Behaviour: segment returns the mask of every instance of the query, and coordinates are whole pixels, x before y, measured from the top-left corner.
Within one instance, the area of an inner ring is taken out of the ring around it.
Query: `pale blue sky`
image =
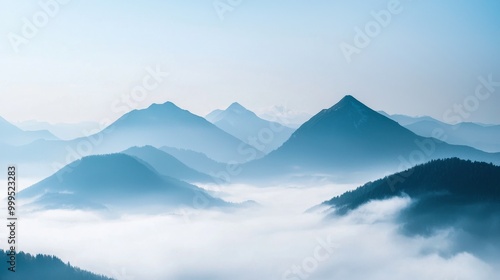
[[[390,1],[264,0],[243,1],[221,21],[210,0],[134,1],[73,0],[63,6],[16,54],[9,40],[9,33],[21,34],[24,17],[31,19],[41,9],[37,1],[0,0],[0,115],[12,121],[35,119],[53,122],[71,122],[119,117],[122,112],[112,111],[112,105],[120,96],[127,95],[146,75],[145,67],[158,65],[171,75],[137,107],[143,108],[154,102],[172,101],[182,107],[201,115],[236,101],[255,111],[282,103],[294,110],[314,113],[333,104],[346,94],[351,94],[376,110],[413,115],[430,115],[441,120],[446,111],[473,94],[479,83],[478,77],[492,75],[494,81],[500,81],[500,1],[419,1],[401,0],[402,12],[393,16],[390,23],[348,64],[339,47],[343,41],[352,45],[356,26],[362,28],[373,19],[370,12],[385,9]],[[500,124],[500,87],[488,99],[479,103],[479,108],[463,120]]]

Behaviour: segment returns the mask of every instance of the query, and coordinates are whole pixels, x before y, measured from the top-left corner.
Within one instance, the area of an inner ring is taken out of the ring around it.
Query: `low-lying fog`
[[[217,210],[184,210],[174,213],[152,216],[123,216],[119,218],[97,213],[77,211],[50,211],[22,214],[19,221],[18,232],[19,249],[31,253],[41,253],[54,255],[80,268],[119,279],[190,279],[216,280],[295,279],[382,279],[427,279],[447,280],[470,279],[496,279],[500,271],[494,264],[489,264],[468,253],[461,253],[450,256],[443,253],[450,244],[447,240],[448,231],[429,238],[411,238],[400,235],[393,219],[395,213],[409,203],[409,199],[399,198],[381,202],[372,202],[344,217],[325,221],[323,213],[303,213],[309,208],[359,185],[327,185],[304,187],[294,186],[275,186],[261,188],[244,185],[235,185],[220,187],[204,186],[226,200],[234,202],[253,200],[259,203],[259,207],[222,212]],[[7,236],[6,227],[0,227],[0,236]],[[1,238],[0,247],[6,248],[5,239]],[[2,213],[6,212],[2,205]]]

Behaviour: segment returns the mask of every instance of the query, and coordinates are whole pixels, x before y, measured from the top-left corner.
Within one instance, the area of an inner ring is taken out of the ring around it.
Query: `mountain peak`
[[[340,101],[340,102],[345,101],[356,101],[358,100],[351,95],[345,95]]]
[[[331,107],[323,110],[311,119],[314,124],[318,118],[321,119],[326,117],[328,118],[333,117],[336,119],[340,117],[346,117],[350,119],[355,123],[358,123],[355,125],[357,128],[358,125],[367,121],[369,117],[373,117],[379,114],[374,111],[358,100],[350,95],[346,95],[337,103]]]
[[[361,105],[365,106],[364,104],[351,95],[346,95],[335,105],[333,107],[341,105],[341,106],[346,105]]]
[[[227,111],[231,111],[239,113],[246,112],[249,110],[247,109],[237,102],[233,102],[226,110]]]
[[[181,109],[181,108],[177,106],[177,105],[170,101],[168,101],[162,104],[154,103],[149,106],[148,109]]]
[[[162,121],[164,121],[166,117],[171,118],[173,117],[178,118],[187,118],[191,119],[191,118],[196,115],[192,115],[189,111],[182,108],[178,106],[172,102],[169,101],[164,103],[153,103],[148,107],[144,109],[140,109],[132,111],[132,113],[137,114],[151,118],[158,118]]]

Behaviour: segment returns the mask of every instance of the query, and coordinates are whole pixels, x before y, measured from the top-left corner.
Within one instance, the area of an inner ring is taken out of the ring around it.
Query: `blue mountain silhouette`
[[[25,145],[40,139],[51,140],[57,140],[58,138],[48,131],[46,130],[26,131],[19,128],[1,117],[0,118],[0,135],[3,135],[0,139],[0,144],[15,146]]]
[[[456,157],[487,162],[500,163],[500,154],[487,153],[469,147],[451,145],[433,138],[428,138],[417,135],[392,120],[369,108],[351,96],[346,96],[332,107],[321,111],[296,130],[287,142],[280,147],[263,158],[244,165],[244,178],[248,179],[257,178],[266,178],[270,176],[281,176],[287,174],[303,174],[320,173],[347,176],[351,175],[358,176],[362,172],[382,172],[387,173],[405,169],[400,166],[411,167],[413,158],[419,159],[413,165],[429,161],[433,159]]]

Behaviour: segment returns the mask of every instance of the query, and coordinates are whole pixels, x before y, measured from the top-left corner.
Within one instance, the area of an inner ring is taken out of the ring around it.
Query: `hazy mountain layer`
[[[140,146],[151,145],[157,147],[166,146],[192,150],[204,153],[208,156],[216,160],[225,162],[230,161],[243,161],[247,158],[240,150],[251,147],[233,136],[223,131],[203,118],[195,115],[186,110],[183,110],[170,102],[163,104],[153,104],[149,108],[142,110],[135,110],[123,116],[95,137],[103,136],[102,143],[96,146],[96,151],[101,152],[118,152],[134,146]]]
[[[233,103],[225,110],[216,110],[205,117],[207,119],[221,129],[256,148],[260,151],[267,153],[279,147],[287,140],[294,131],[295,130],[276,122],[271,122],[261,118],[238,103]]]
[[[40,139],[49,140],[57,140],[58,138],[46,130],[27,131],[23,130],[12,124],[0,117],[0,143],[8,145],[17,146],[25,145]]]

